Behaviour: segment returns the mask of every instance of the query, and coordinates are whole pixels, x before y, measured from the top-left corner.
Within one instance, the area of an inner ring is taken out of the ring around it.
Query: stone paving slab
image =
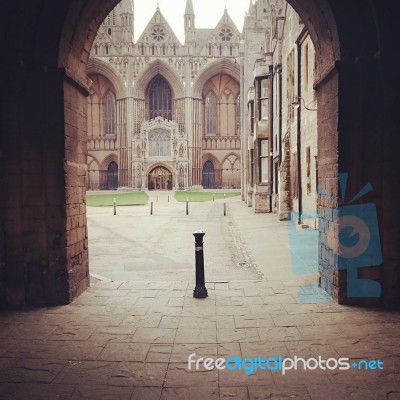
[[[400,352],[398,344],[400,325],[400,313],[381,310],[337,305],[332,302],[303,303],[299,297],[299,288],[313,277],[297,277],[284,265],[269,265],[271,259],[260,257],[261,251],[250,239],[261,234],[260,218],[254,217],[247,208],[231,199],[228,207],[231,213],[237,208],[234,220],[213,220],[217,205],[201,205],[205,222],[210,223],[210,241],[221,232],[217,226],[234,221],[236,231],[231,231],[224,240],[240,234],[242,253],[232,244],[219,254],[213,250],[216,260],[209,267],[213,271],[206,283],[209,295],[206,299],[193,299],[193,271],[179,272],[157,279],[149,279],[155,274],[147,272],[146,280],[113,279],[117,277],[129,278],[122,269],[105,280],[93,279],[92,286],[70,305],[28,310],[0,312],[0,400],[105,399],[147,400],[226,399],[245,400],[268,399],[360,399],[391,400],[400,398]],[[245,370],[188,370],[187,359],[192,352],[198,357],[281,357],[326,358],[349,357],[353,363],[365,359],[380,359],[384,364],[384,370],[292,370],[283,375],[281,371],[258,370],[248,375]],[[273,216],[261,216],[267,238],[269,226],[279,227]],[[118,237],[122,247],[129,248],[131,232],[121,231]],[[251,264],[249,269],[239,268],[238,258]],[[219,276],[221,261],[226,279],[212,279]],[[150,228],[143,231],[143,239],[153,234]],[[254,269],[254,265],[267,272],[262,276]],[[145,277],[144,271],[138,271],[139,277]],[[184,257],[175,252],[171,257]],[[193,242],[189,228],[191,251]],[[159,227],[167,226],[165,219]]]
[[[191,290],[181,290],[180,294],[187,301],[173,307],[161,304],[155,309],[126,304],[125,313],[115,320],[112,307],[92,306],[93,293],[110,291],[108,298],[113,298],[117,289],[99,281],[75,303],[62,307],[33,310],[34,318],[23,318],[26,312],[5,312],[0,331],[3,337],[14,332],[26,333],[3,341],[0,357],[0,398],[13,399],[43,398],[132,399],[206,398],[227,399],[299,398],[317,399],[326,398],[395,399],[399,392],[400,355],[398,345],[398,313],[338,306],[331,303],[306,304],[288,303],[265,304],[264,314],[257,315],[263,309],[229,305],[224,316],[214,304],[218,298],[230,298],[216,287],[207,300],[192,299]],[[242,371],[188,371],[187,358],[192,352],[201,357],[255,357],[259,355],[291,357],[349,357],[355,360],[380,357],[388,371],[290,371],[285,377],[278,371],[257,371],[248,376]],[[148,299],[149,291],[156,291],[159,297],[171,295],[170,286],[163,290],[148,281],[141,298],[139,289],[133,289],[140,300]],[[235,290],[241,290],[245,299],[245,289],[252,287],[256,282],[235,282]],[[50,329],[50,333],[38,340],[37,334],[39,325]],[[168,315],[171,308],[178,310],[177,315]],[[70,323],[76,318],[75,325],[64,326],[65,321]],[[30,386],[29,393],[22,391]],[[380,322],[374,323],[374,316]]]

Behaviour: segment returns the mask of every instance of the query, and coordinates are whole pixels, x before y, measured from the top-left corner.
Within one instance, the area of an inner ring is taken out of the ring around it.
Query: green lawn
[[[147,204],[148,200],[148,195],[144,192],[123,192],[125,193],[109,194],[93,194],[87,193],[86,200],[86,204],[89,206],[112,206],[115,197],[116,203],[118,206],[137,205],[143,205]]]
[[[187,198],[189,202],[198,202],[213,201],[213,192],[193,191],[176,191],[175,196],[176,200],[182,202],[187,200]],[[219,191],[214,193],[215,200],[222,199],[224,198],[224,191]],[[239,196],[241,192],[226,192],[226,198],[231,197]]]

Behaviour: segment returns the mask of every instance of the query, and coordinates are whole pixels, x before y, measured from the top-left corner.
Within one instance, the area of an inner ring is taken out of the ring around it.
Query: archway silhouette
[[[85,132],[85,98],[88,93],[85,74],[92,42],[101,22],[119,1],[75,0],[43,1],[39,10],[34,3],[18,0],[3,3],[3,14],[17,16],[3,21],[0,32],[6,40],[1,43],[3,54],[7,54],[8,62],[2,64],[1,143],[1,189],[6,195],[1,200],[1,224],[0,263],[5,269],[0,285],[0,301],[9,305],[67,303],[84,291],[89,284],[88,263],[85,228],[71,222],[80,218],[85,220],[85,186],[82,181],[86,175]],[[391,77],[396,76],[395,54],[397,25],[396,16],[400,11],[400,5],[394,1],[370,2],[323,0],[288,0],[301,17],[313,40],[317,59],[317,78],[315,83],[318,105],[318,154],[324,159],[319,162],[319,179],[321,186],[337,200],[339,192],[338,172],[348,172],[350,176],[348,191],[355,193],[369,180],[376,189],[362,201],[376,203],[381,240],[383,244],[383,267],[377,276],[367,269],[366,274],[371,274],[383,284],[382,304],[393,307],[400,303],[399,247],[393,244],[400,242],[400,227],[392,221],[397,214],[398,190],[395,184],[399,176],[396,150],[399,143],[397,116],[398,90]],[[347,302],[343,292],[346,285],[345,271],[327,269],[334,296],[341,302]],[[28,261],[23,257],[26,247],[38,249]],[[45,213],[51,207],[53,217],[37,219],[38,212]],[[333,208],[324,198],[319,198],[321,209]],[[27,264],[30,270],[32,285],[27,285],[25,279]],[[321,253],[321,262],[334,265],[335,261],[330,254],[324,260]],[[322,216],[323,223],[329,221],[329,211]],[[8,32],[19,31],[12,41]],[[32,203],[38,208],[27,212]],[[31,232],[23,226],[35,226]],[[49,171],[44,180],[42,170]]]

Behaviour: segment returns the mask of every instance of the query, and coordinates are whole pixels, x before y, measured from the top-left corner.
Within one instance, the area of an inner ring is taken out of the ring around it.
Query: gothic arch
[[[64,19],[60,21],[62,27],[60,44],[56,47],[59,49],[58,62],[59,67],[74,71],[76,75],[83,78],[85,74],[85,70],[89,60],[91,47],[97,32],[102,22],[112,10],[121,0],[109,0],[105,2],[98,2],[98,0],[89,0],[87,1],[79,0],[69,2]]]
[[[287,3],[291,5],[299,15],[309,33],[315,48],[317,64],[316,77],[317,82],[332,72],[332,70],[335,66],[336,61],[341,59],[341,51],[337,27],[334,15],[329,0],[287,0]]]
[[[231,156],[235,156],[238,162],[239,161],[240,163],[241,159],[241,158],[239,154],[234,152],[231,152],[228,154],[222,159],[221,164],[223,166],[226,160]],[[236,160],[235,161],[236,163]]]
[[[0,252],[0,263],[6,266],[6,274],[12,271],[10,282],[2,282],[8,290],[8,302],[14,305],[68,303],[88,286],[88,254],[86,249],[74,256],[65,250],[71,248],[70,232],[57,226],[66,226],[64,218],[78,218],[71,215],[66,180],[72,184],[68,189],[74,193],[86,164],[85,144],[75,146],[84,131],[84,97],[88,92],[86,83],[86,67],[95,35],[102,21],[119,1],[77,0],[43,0],[38,9],[35,2],[16,0],[3,2],[4,14],[16,16],[4,20],[0,30],[4,39],[1,44],[3,53],[8,55],[8,62],[2,64],[3,97],[9,100],[1,106],[1,131],[14,133],[6,138],[12,143],[8,152],[4,151],[0,160],[4,176],[12,172],[17,176],[11,183],[2,176],[0,184],[5,193],[14,192],[18,198],[24,199],[26,190],[22,184],[29,166],[25,158],[19,155],[32,143],[46,143],[46,153],[41,146],[31,146],[30,153],[41,169],[46,164],[55,185],[48,191],[48,180],[43,180],[41,174],[30,174],[29,180],[40,189],[29,195],[32,200],[42,204],[43,194],[49,192],[46,204],[53,207],[53,221],[35,219],[35,231],[61,238],[50,251],[50,242],[33,242],[22,227],[19,232],[4,226],[4,238],[10,238],[7,255]],[[393,82],[396,72],[395,52],[391,51],[396,45],[397,16],[400,10],[398,2],[373,2],[322,0],[288,0],[303,20],[312,38],[317,54],[317,73],[316,86],[320,98],[318,135],[323,139],[323,154],[326,165],[319,165],[321,182],[328,184],[334,196],[338,195],[337,170],[348,171],[353,176],[352,191],[356,193],[363,183],[363,170],[374,170],[373,183],[378,187],[371,199],[377,206],[381,237],[384,249],[383,285],[383,302],[388,306],[400,305],[398,261],[400,256],[399,248],[391,244],[399,242],[400,228],[392,221],[398,214],[397,204],[398,190],[392,183],[398,179],[398,127],[396,110],[398,91]],[[61,261],[55,267],[50,258],[32,257],[32,263],[46,268],[46,281],[40,272],[32,282],[32,291],[24,286],[24,266],[20,259],[24,253],[22,237],[27,247],[38,245],[37,255],[56,253]],[[29,218],[2,205],[0,219],[8,218],[11,226],[24,226],[23,218],[30,222]],[[335,294],[346,287],[336,274],[333,280],[339,282]],[[202,83],[196,79],[196,97],[201,98]],[[75,201],[84,211],[84,192]],[[15,30],[21,33],[15,37],[5,34]],[[86,237],[76,231],[81,244]],[[18,255],[18,259],[10,257],[9,253]],[[182,83],[176,78],[179,85],[182,94]],[[65,140],[68,135],[73,139],[69,142]],[[373,160],[367,160],[371,153]],[[368,84],[364,84],[372,76]]]
[[[238,82],[240,81],[240,70],[239,65],[230,59],[222,59],[214,62],[207,67],[201,73],[194,82],[193,87],[193,96],[197,98],[202,98],[202,94],[203,88],[208,80],[216,75],[225,74],[232,77]]]
[[[215,169],[220,169],[222,168],[222,164],[213,154],[209,153],[205,153],[202,157],[202,167],[207,161],[211,161],[213,164]]]
[[[171,167],[164,163],[160,162],[156,162],[148,167],[147,170],[146,175],[149,175],[151,171],[158,167],[162,167],[166,169],[173,175],[173,173],[171,169]]]
[[[145,97],[146,90],[149,84],[156,75],[161,75],[168,83],[172,89],[174,98],[184,98],[184,89],[182,81],[177,73],[167,64],[161,60],[156,60],[148,65],[146,69],[140,73],[136,79],[134,89],[133,96],[140,99],[144,99]]]
[[[87,75],[93,74],[97,74],[102,75],[110,81],[114,89],[117,100],[125,97],[125,89],[121,79],[114,71],[111,67],[101,60],[92,58],[88,61],[86,72],[87,70]]]
[[[87,161],[88,167],[89,167],[93,165],[94,164],[97,168],[98,170],[100,167],[100,163],[97,158],[96,158],[92,155],[88,155],[88,163]]]
[[[111,162],[116,162],[114,163],[118,164],[118,157],[116,154],[112,153],[113,154],[110,154],[102,161],[100,165],[100,169],[104,171],[105,169],[106,171],[108,167]]]

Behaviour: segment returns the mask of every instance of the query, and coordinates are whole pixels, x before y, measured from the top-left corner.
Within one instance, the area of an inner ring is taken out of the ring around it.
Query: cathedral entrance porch
[[[152,169],[148,176],[148,190],[172,190],[172,174],[166,167],[159,166],[153,169]]]

